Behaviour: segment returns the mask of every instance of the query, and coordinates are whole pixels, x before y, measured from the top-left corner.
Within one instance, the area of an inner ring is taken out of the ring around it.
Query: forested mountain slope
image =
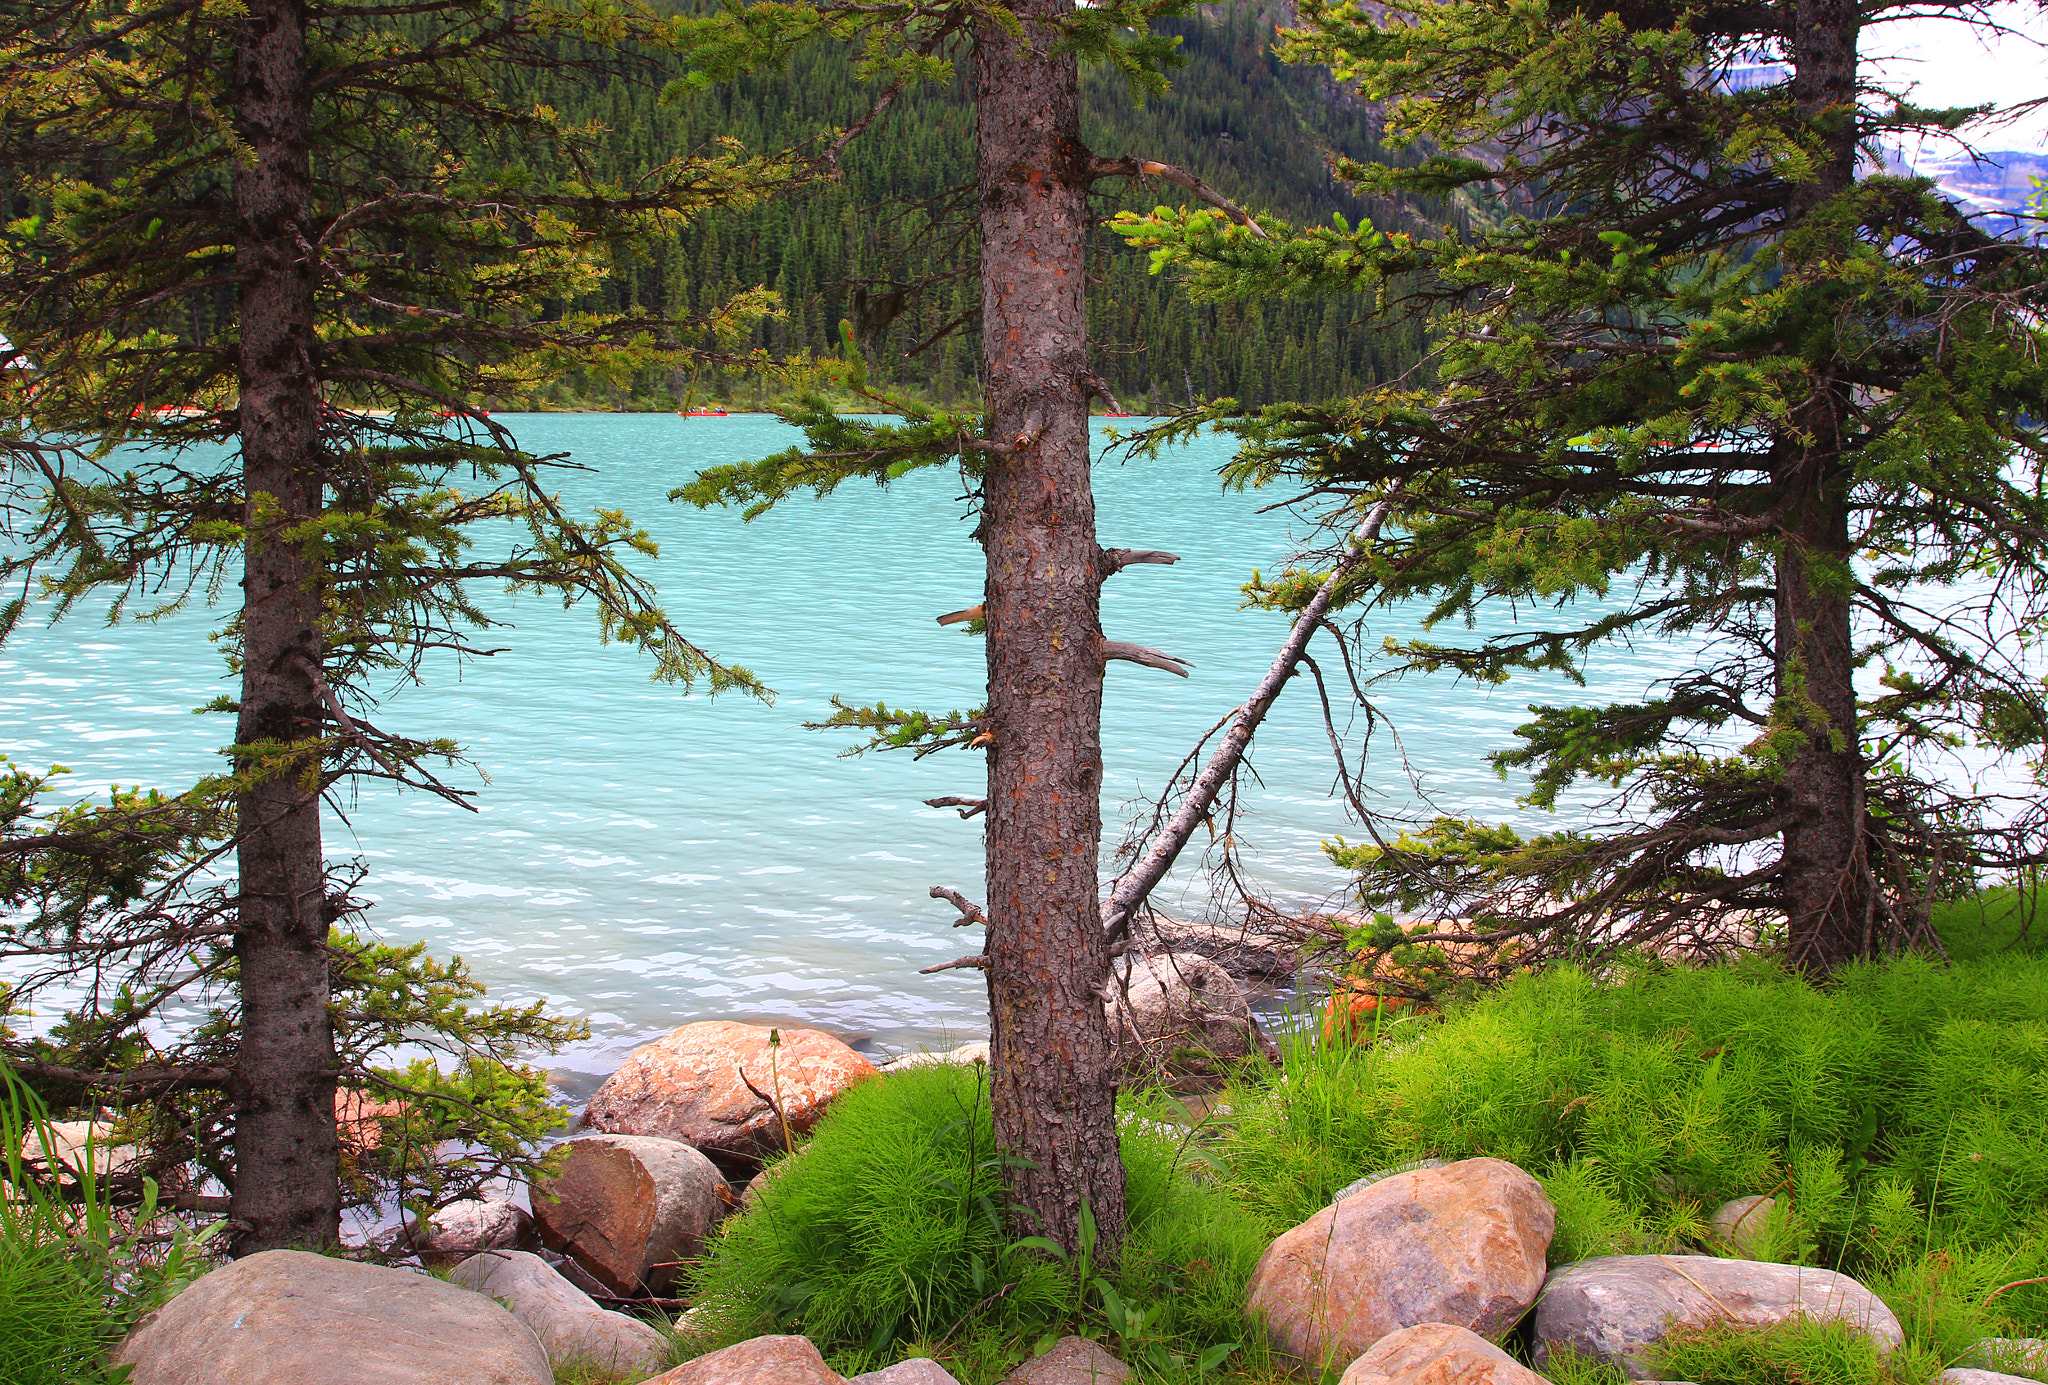
[[[877,376],[946,401],[973,395],[976,365],[971,206],[946,196],[972,180],[972,108],[958,79],[948,88],[912,92],[846,149],[840,179],[742,212],[710,215],[683,230],[657,259],[628,266],[604,289],[611,298],[678,314],[702,310],[740,290],[763,284],[782,294],[787,319],[762,325],[755,341],[774,350],[832,349],[841,318],[858,322]],[[1273,23],[1259,7],[1232,5],[1168,24],[1187,59],[1168,94],[1137,108],[1119,78],[1100,69],[1085,74],[1086,137],[1097,154],[1155,159],[1184,167],[1242,204],[1304,223],[1368,211],[1327,173],[1327,150],[1368,159],[1382,156],[1371,113],[1334,95],[1322,73],[1282,65],[1268,52]],[[1130,409],[1227,394],[1249,403],[1331,397],[1388,377],[1414,359],[1419,339],[1408,330],[1369,327],[1364,302],[1195,305],[1114,237],[1097,239],[1090,313],[1098,370]],[[664,104],[656,85],[618,80],[599,90],[567,77],[520,74],[521,95],[609,126],[610,174],[623,175],[726,135],[761,151],[797,144],[822,127],[852,125],[874,94],[856,79],[851,50],[821,43],[801,53],[782,74],[754,77]],[[1134,188],[1114,179],[1102,184],[1102,212],[1189,200],[1169,183]],[[686,383],[647,377],[612,404],[670,408]],[[755,386],[716,377],[695,383],[696,397],[755,398]],[[582,393],[573,380],[549,392],[558,404]]]

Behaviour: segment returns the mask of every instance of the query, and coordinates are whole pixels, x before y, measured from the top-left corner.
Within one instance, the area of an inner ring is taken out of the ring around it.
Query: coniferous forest
[[[708,212],[684,228],[656,255],[620,267],[590,306],[644,309],[676,317],[706,313],[739,292],[762,285],[780,295],[785,315],[757,326],[752,344],[777,353],[836,349],[840,321],[854,322],[877,379],[945,403],[976,395],[978,289],[971,249],[973,110],[963,77],[946,87],[913,88],[843,153],[840,179],[745,209]],[[1233,4],[1194,18],[1160,21],[1186,61],[1166,95],[1138,105],[1115,72],[1084,68],[1082,127],[1089,147],[1108,157],[1137,156],[1183,167],[1236,201],[1302,224],[1367,216],[1370,207],[1330,173],[1330,157],[1400,161],[1379,143],[1377,115],[1330,84],[1325,71],[1282,64],[1270,48],[1275,21],[1261,6]],[[1119,238],[1101,232],[1093,241],[1088,313],[1096,369],[1131,413],[1228,396],[1247,404],[1337,397],[1389,379],[1421,355],[1421,333],[1406,324],[1370,323],[1369,299],[1196,304]],[[759,74],[666,101],[658,84],[621,78],[598,84],[578,72],[518,71],[509,94],[609,128],[597,173],[619,178],[725,137],[758,154],[801,144],[822,128],[852,126],[875,94],[856,77],[856,53],[845,45],[815,45],[798,51],[784,72]],[[684,396],[752,402],[766,386],[713,373],[694,383],[649,370],[628,394],[568,378],[532,402],[542,407],[674,408]],[[1175,186],[1129,187],[1119,180],[1097,197],[1102,215],[1188,200]]]

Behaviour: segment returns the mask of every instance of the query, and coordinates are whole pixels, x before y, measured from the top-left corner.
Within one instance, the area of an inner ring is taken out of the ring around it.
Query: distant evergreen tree
[[[786,316],[761,319],[749,343],[770,352],[836,351],[836,323],[855,321],[875,379],[949,404],[974,394],[980,361],[970,325],[978,308],[962,190],[970,184],[973,110],[964,73],[906,93],[840,157],[841,177],[788,198],[692,219],[675,232],[673,248],[649,252],[584,302],[615,311],[648,305],[695,312],[759,285],[783,295]],[[1138,148],[1296,222],[1363,217],[1377,204],[1332,176],[1329,157],[1391,158],[1379,141],[1377,114],[1332,86],[1324,75],[1282,63],[1272,51],[1275,17],[1263,5],[1235,4],[1156,24],[1186,59],[1171,89],[1138,105],[1112,71],[1083,72],[1082,132],[1092,148]],[[1098,372],[1122,399],[1185,403],[1191,382],[1202,399],[1231,394],[1255,405],[1310,392],[1273,390],[1286,342],[1296,344],[1304,361],[1313,342],[1328,396],[1389,380],[1419,356],[1422,338],[1406,324],[1368,324],[1370,301],[1269,304],[1264,337],[1239,331],[1237,317],[1206,304],[1192,306],[1116,236],[1091,235],[1090,327]],[[665,100],[657,82],[591,84],[570,73],[521,71],[507,78],[507,103],[546,102],[570,118],[608,124],[606,175],[625,179],[672,151],[701,149],[725,135],[754,150],[784,149],[858,120],[864,108],[854,49],[822,44],[792,56],[786,67]],[[1105,187],[1091,202],[1102,216],[1185,199],[1177,187]],[[667,379],[646,371],[633,384],[640,407],[676,407]],[[715,375],[701,388],[728,393],[740,385]],[[588,391],[573,379],[557,399]],[[1440,198],[1413,204],[1434,211]]]

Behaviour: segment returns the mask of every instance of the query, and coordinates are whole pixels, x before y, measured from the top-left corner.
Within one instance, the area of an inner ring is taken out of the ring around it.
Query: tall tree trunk
[[[1073,0],[1025,0],[1011,7],[1024,28],[1018,37],[986,25],[975,47],[984,360],[992,436],[1013,450],[990,457],[981,534],[985,550],[990,749],[987,821],[987,982],[991,1001],[993,1109],[997,1141],[1029,1164],[1010,1169],[1011,1197],[1037,1224],[1033,1230],[1073,1249],[1084,1200],[1095,1219],[1102,1253],[1113,1255],[1124,1230],[1124,1183],[1114,1120],[1115,1074],[1100,994],[1110,969],[1096,883],[1100,840],[1102,637],[1098,612],[1102,574],[1091,493],[1083,257],[1091,158],[1079,139],[1077,60],[1052,52]]]
[[[1844,580],[1849,570],[1849,463],[1842,455],[1850,388],[1837,369],[1825,365],[1812,373],[1809,397],[1793,411],[1792,436],[1781,439],[1774,483],[1794,494],[1777,575],[1775,631],[1780,704],[1793,708],[1809,739],[1787,771],[1782,797],[1788,818],[1781,869],[1791,957],[1801,969],[1821,973],[1875,950],[1873,886],[1865,841],[1865,768],[1860,751],[1853,673],[1852,611]],[[1798,187],[1787,220],[1796,230],[1820,204],[1853,187],[1856,154],[1854,120],[1858,14],[1854,0],[1795,0],[1794,99],[1825,149],[1812,180]],[[1822,280],[1839,247],[1817,239],[1802,262],[1787,262],[1786,273]]]
[[[237,1065],[236,1172],[230,1216],[239,1226],[234,1252],[331,1243],[339,1236],[339,1193],[318,760],[283,748],[317,741],[325,714],[318,674],[324,656],[319,566],[286,537],[286,530],[320,513],[322,496],[313,268],[302,249],[313,210],[310,153],[311,104],[304,0],[254,0],[237,28],[234,96],[237,127],[253,156],[234,181],[240,354],[238,415],[247,498],[239,745],[268,747],[237,765],[257,778],[238,798],[240,904],[235,944],[239,964],[242,1024]]]

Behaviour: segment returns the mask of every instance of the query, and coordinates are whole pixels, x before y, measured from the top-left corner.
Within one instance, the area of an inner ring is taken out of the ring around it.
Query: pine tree
[[[602,177],[596,132],[494,97],[507,70],[630,72],[620,42],[659,47],[667,25],[623,7],[258,1],[224,19],[193,0],[136,8],[90,0],[20,0],[7,6],[1,160],[15,217],[0,244],[0,325],[35,369],[5,372],[0,410],[40,465],[9,472],[8,512],[20,522],[3,571],[29,591],[46,582],[61,612],[97,592],[160,609],[239,585],[227,639],[240,680],[230,774],[199,789],[197,800],[231,806],[234,894],[169,912],[162,898],[107,895],[94,932],[39,925],[95,967],[125,956],[167,997],[187,952],[208,956],[200,978],[234,977],[239,1030],[212,1068],[128,1054],[125,1071],[53,1075],[134,1092],[212,1086],[232,1103],[234,1250],[333,1242],[341,1196],[337,1171],[335,978],[369,955],[330,940],[353,906],[322,853],[321,798],[353,778],[376,778],[466,801],[429,767],[457,754],[453,742],[383,731],[367,684],[435,657],[476,657],[491,623],[464,590],[481,579],[593,602],[607,634],[650,652],[658,677],[759,691],[746,671],[718,664],[668,623],[627,561],[653,545],[619,512],[572,516],[549,489],[546,469],[478,406],[579,365],[619,378],[696,361],[706,335],[733,339],[765,305],[758,297],[685,324],[634,312],[568,312],[618,261],[705,207],[742,204],[802,175],[788,162],[751,162],[728,150],[669,163],[622,186]],[[120,1011],[92,1021],[131,1033],[147,1017],[124,988]],[[493,554],[469,552],[483,533],[508,537]],[[2,635],[27,609],[20,597],[6,607]]]
[[[1610,642],[1659,634],[1705,644],[1700,668],[1620,705],[1542,705],[1495,765],[1531,773],[1530,803],[1547,808],[1580,779],[1616,788],[1600,829],[1525,837],[1501,825],[1443,818],[1388,844],[1336,848],[1372,903],[1430,906],[1522,954],[1752,939],[1782,918],[1788,956],[1816,973],[1929,937],[1927,899],[1974,885],[1978,870],[2042,860],[2048,817],[2039,801],[1978,794],[1945,756],[1955,748],[2037,761],[2048,711],[2024,651],[2047,611],[2039,420],[2048,406],[2040,333],[2048,276],[2042,248],[1990,230],[1926,183],[1859,164],[1860,150],[1957,129],[1984,110],[1920,110],[1861,81],[1858,48],[1869,26],[1925,7],[1823,1],[1579,8],[1517,0],[1305,6],[1288,56],[1328,64],[1366,100],[1385,104],[1391,134],[1439,151],[1413,168],[1349,165],[1344,176],[1372,195],[1451,195],[1484,217],[1470,238],[1337,224],[1257,240],[1207,211],[1126,219],[1124,231],[1208,298],[1375,292],[1432,324],[1428,370],[1334,406],[1284,405],[1229,420],[1246,441],[1234,473],[1393,506],[1394,519],[1346,595],[1364,611],[1420,598],[1436,621],[1497,608],[1591,610],[1473,644],[1417,640],[1389,652],[1396,668],[1502,681],[1518,671],[1578,672]],[[1264,593],[1276,606],[1300,606],[1318,583],[1300,572]],[[1774,53],[1779,65],[1760,83],[1731,77]]]
[[[1121,70],[1139,90],[1157,89],[1173,46],[1148,28],[1161,6],[1075,6],[1072,0],[1027,0],[995,15],[964,9],[891,13],[766,5],[702,20],[698,42],[706,79],[731,74],[714,59],[739,48],[748,62],[772,61],[828,24],[867,25],[869,75],[885,85],[875,109],[887,108],[913,80],[943,77],[958,47],[972,66],[976,121],[974,198],[984,413],[937,411],[871,385],[852,323],[843,325],[847,388],[903,422],[840,418],[819,398],[785,414],[808,429],[809,446],[749,465],[711,469],[676,494],[699,504],[746,503],[750,519],[799,488],[827,492],[853,476],[886,482],[922,466],[957,464],[972,483],[988,570],[982,604],[966,614],[987,635],[988,705],[962,716],[843,705],[831,724],[872,730],[876,745],[986,749],[986,797],[947,800],[986,815],[986,908],[943,885],[932,888],[987,930],[984,951],[945,966],[981,970],[991,998],[991,1106],[1013,1200],[1028,1232],[1113,1262],[1124,1236],[1124,1187],[1114,1115],[1117,1077],[1103,1005],[1122,920],[1105,920],[1099,889],[1102,677],[1105,660],[1126,659],[1185,676],[1180,660],[1103,634],[1098,613],[1102,582],[1129,564],[1174,562],[1171,554],[1098,545],[1091,488],[1090,399],[1116,400],[1091,360],[1086,297],[1090,189],[1107,178],[1159,177],[1242,219],[1245,215],[1183,169],[1144,159],[1099,157],[1081,140],[1079,56],[1090,55]]]

